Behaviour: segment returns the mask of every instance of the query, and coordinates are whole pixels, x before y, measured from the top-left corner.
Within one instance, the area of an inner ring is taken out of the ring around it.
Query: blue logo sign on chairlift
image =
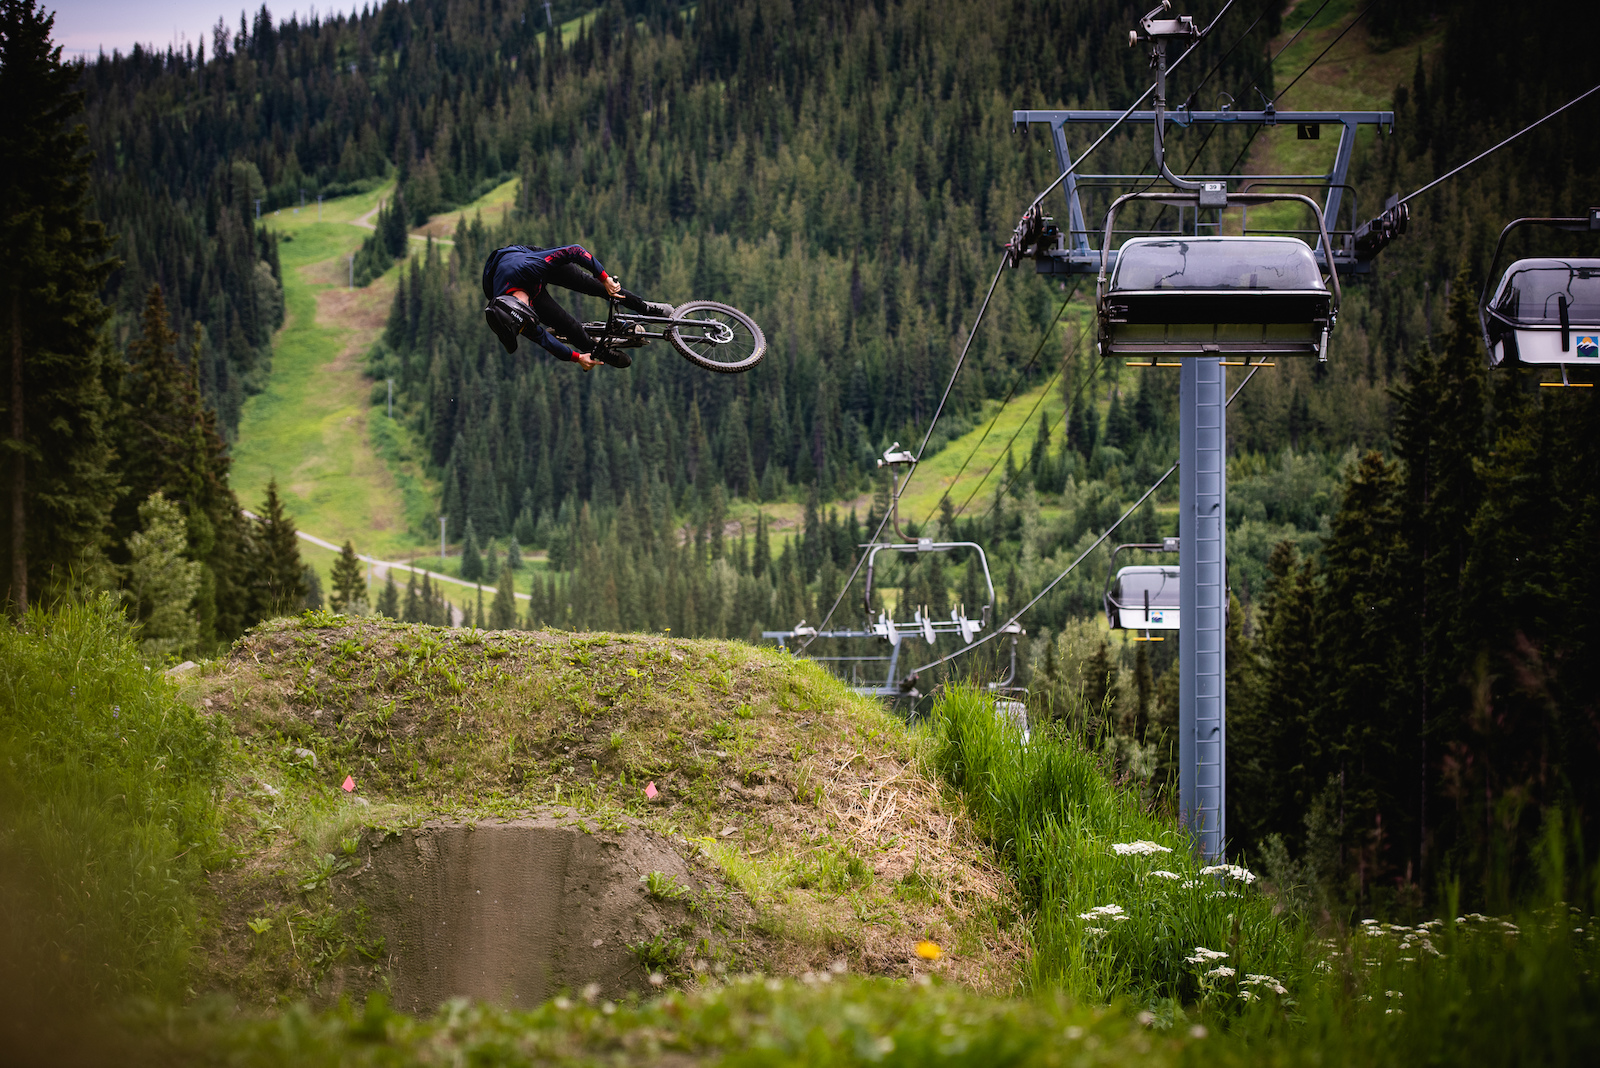
[[[1594,335],[1577,335],[1576,340],[1576,355],[1580,358],[1600,359],[1600,336]]]

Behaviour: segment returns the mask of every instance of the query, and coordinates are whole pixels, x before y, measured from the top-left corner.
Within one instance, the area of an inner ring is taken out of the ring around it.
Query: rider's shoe
[[[647,314],[664,317],[672,317],[674,313],[674,306],[668,303],[652,302],[645,302]]]
[[[634,359],[628,353],[615,349],[608,345],[597,348],[596,357],[606,364],[620,369],[630,367]]]

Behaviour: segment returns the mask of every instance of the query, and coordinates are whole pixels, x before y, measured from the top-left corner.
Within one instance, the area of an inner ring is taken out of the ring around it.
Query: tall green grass
[[[44,1005],[103,1003],[128,995],[172,996],[181,992],[198,919],[194,886],[218,841],[215,800],[220,741],[208,720],[175,698],[172,686],[140,660],[132,630],[110,596],[87,605],[68,605],[55,612],[33,611],[20,621],[0,620],[0,951],[12,995]]]
[[[1144,806],[1137,792],[1113,783],[1095,755],[1068,734],[1037,730],[1025,746],[1014,723],[996,715],[992,699],[972,687],[948,689],[932,710],[933,760],[940,775],[962,794],[978,829],[1011,862],[1027,904],[1033,909],[1034,951],[1027,966],[1027,983],[1036,990],[1060,989],[1096,1001],[1127,999],[1154,1006],[1176,1001],[1222,1009],[1279,997],[1275,988],[1296,986],[1305,967],[1304,933],[1291,915],[1278,913],[1241,868],[1224,873],[1206,867],[1180,829]],[[1143,842],[1152,852],[1119,854],[1114,846]]]

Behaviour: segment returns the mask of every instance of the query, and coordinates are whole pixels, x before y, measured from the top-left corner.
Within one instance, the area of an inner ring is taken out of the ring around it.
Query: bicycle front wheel
[[[666,331],[667,339],[679,353],[698,366],[717,373],[736,373],[745,371],[759,363],[766,351],[766,340],[759,326],[750,318],[736,308],[714,301],[691,301],[678,307],[673,314],[673,319],[693,321],[673,323]]]

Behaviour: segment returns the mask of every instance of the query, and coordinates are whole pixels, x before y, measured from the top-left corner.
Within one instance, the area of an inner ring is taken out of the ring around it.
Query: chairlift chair
[[[1563,382],[1543,385],[1592,386],[1567,380],[1568,367],[1600,367],[1600,258],[1545,257],[1516,260],[1505,270],[1491,298],[1486,287],[1479,303],[1480,324],[1490,366],[1559,366],[1562,370]],[[1591,208],[1585,218],[1526,218],[1514,220],[1502,231],[1487,278],[1492,280],[1508,235],[1519,227],[1538,226],[1578,233],[1600,233],[1600,208]]]
[[[1179,568],[1175,565],[1131,565],[1116,569],[1116,556],[1124,550],[1141,550],[1153,552],[1178,552],[1178,538],[1167,538],[1161,543],[1132,543],[1120,545],[1113,551],[1103,599],[1109,628],[1135,631],[1135,641],[1161,641],[1165,638],[1153,636],[1154,631],[1175,631],[1179,629]]]
[[[1304,203],[1315,216],[1326,264],[1333,259],[1320,208],[1307,196],[1290,193],[1230,193],[1220,188],[1200,192],[1138,193],[1120,196],[1108,210],[1097,290],[1099,346],[1103,356],[1147,357],[1152,365],[1171,358],[1217,356],[1246,363],[1281,356],[1326,357],[1328,340],[1336,322],[1342,287],[1333,269],[1326,278],[1311,248],[1299,238],[1276,236],[1188,236],[1132,238],[1123,244],[1108,275],[1107,267],[1116,211],[1128,201],[1147,200],[1221,207],[1289,200]]]

